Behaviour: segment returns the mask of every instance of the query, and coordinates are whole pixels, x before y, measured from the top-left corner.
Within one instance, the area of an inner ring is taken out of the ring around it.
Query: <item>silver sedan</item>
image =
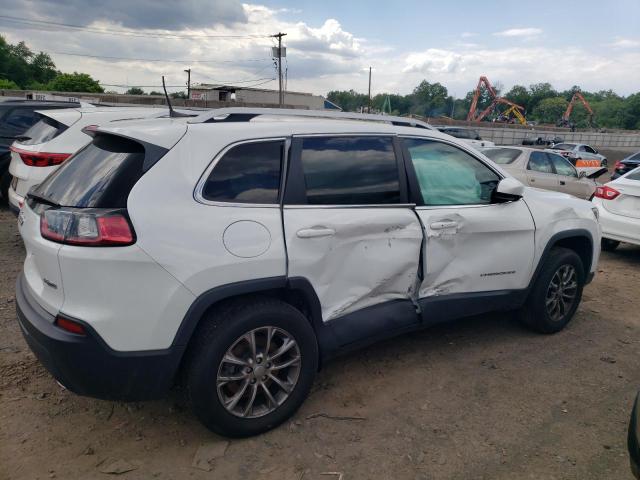
[[[593,196],[597,185],[594,179],[607,172],[606,168],[576,168],[562,156],[547,150],[540,150],[523,147],[496,147],[483,149],[482,153],[506,170],[523,183],[528,186],[567,193],[583,199],[590,200]]]

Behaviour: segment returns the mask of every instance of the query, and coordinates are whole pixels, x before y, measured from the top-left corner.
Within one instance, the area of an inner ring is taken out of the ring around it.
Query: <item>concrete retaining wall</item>
[[[534,135],[544,137],[551,137],[558,136],[566,142],[583,143],[588,144],[597,148],[626,148],[637,147],[640,151],[640,133],[607,133],[585,132],[565,132],[538,130],[530,131],[520,129],[474,127],[480,134],[483,139],[492,141],[499,145],[521,145],[524,138],[528,135]]]

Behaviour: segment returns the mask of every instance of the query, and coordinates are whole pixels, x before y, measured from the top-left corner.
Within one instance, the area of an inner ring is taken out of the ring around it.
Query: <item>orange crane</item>
[[[510,107],[508,111],[515,113],[517,109],[519,115],[514,115],[517,117],[521,124],[526,125],[526,120],[520,111],[524,112],[525,108],[502,97],[498,96],[495,90],[486,76],[481,76],[475,90],[472,102],[467,117],[467,121],[480,121],[493,111],[498,104],[508,105]],[[491,103],[488,107],[478,114],[477,113],[477,106],[483,85],[489,93],[492,99]]]
[[[592,109],[589,104],[580,92],[575,92],[572,97],[567,108],[562,117],[557,123],[557,126],[568,127],[573,126],[569,119],[575,104],[578,99],[589,113],[588,122],[591,126],[594,114]]]

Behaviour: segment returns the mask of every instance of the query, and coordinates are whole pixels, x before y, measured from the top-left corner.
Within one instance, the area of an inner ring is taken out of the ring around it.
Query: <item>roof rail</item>
[[[230,107],[209,110],[188,121],[188,123],[227,122],[246,122],[258,116],[265,115],[274,115],[315,118],[334,119],[338,120],[342,119],[379,122],[389,123],[393,125],[413,127],[434,130],[432,126],[425,122],[408,117],[404,117],[374,114],[365,114],[346,112],[338,112],[318,110],[267,108]]]

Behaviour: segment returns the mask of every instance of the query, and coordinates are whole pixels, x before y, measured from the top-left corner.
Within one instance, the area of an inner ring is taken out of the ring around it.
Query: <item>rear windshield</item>
[[[640,160],[640,152],[637,153],[629,157],[628,160],[632,160],[637,161],[635,160]]]
[[[68,160],[33,191],[33,194],[61,206],[101,208],[126,208],[128,194],[143,173],[145,151],[142,145],[132,140],[110,135],[97,135],[90,144]]]
[[[572,150],[575,148],[575,144],[561,143],[553,146],[552,149],[559,150]]]
[[[515,149],[501,148],[491,149],[484,150],[481,152],[493,161],[498,164],[509,164],[513,162],[521,153],[521,151]]]
[[[636,180],[640,181],[640,168],[637,169],[633,170],[632,169],[631,173],[628,173],[624,178],[631,180]]]
[[[66,130],[67,126],[47,116],[42,116],[42,118],[28,129],[24,134],[25,139],[19,143],[27,145],[32,145],[44,143],[49,141],[56,137]]]

